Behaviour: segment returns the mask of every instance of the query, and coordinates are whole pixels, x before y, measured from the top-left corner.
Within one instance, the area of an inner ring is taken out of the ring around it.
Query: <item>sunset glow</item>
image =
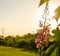
[[[57,23],[55,19],[51,17],[55,16],[54,15],[54,12],[55,10],[58,6],[58,4],[51,3],[53,2],[51,0],[49,3],[49,14],[48,18],[50,18],[49,24],[50,22],[51,26],[51,29],[55,29],[57,27]],[[45,4],[42,5],[42,6],[37,9],[35,17],[35,23],[36,27],[35,25],[36,29],[39,29],[39,20],[44,21],[43,17],[42,19],[42,15],[44,12],[44,10],[45,6],[44,8]]]
[[[44,21],[41,16],[42,16],[43,12],[44,12],[45,4],[41,5],[43,6],[38,7],[39,3],[40,0],[0,0],[0,36],[2,33],[2,28],[4,28],[4,34],[5,36],[10,35],[23,35],[29,33],[33,33],[34,32],[35,34],[36,30],[37,29],[39,28],[38,24],[39,26],[39,20],[40,20]],[[56,1],[58,0],[53,0],[49,1],[49,6],[50,20],[51,18],[54,14],[54,10],[60,5],[60,0]],[[55,20],[53,19],[54,22],[51,22],[53,26],[51,27],[55,28],[55,24],[54,26],[55,22]]]

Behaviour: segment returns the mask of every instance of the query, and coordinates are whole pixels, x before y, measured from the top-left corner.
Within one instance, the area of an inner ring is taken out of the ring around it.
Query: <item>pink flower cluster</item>
[[[39,30],[37,32],[35,43],[36,43],[36,47],[39,48],[44,45],[47,47],[48,45],[48,40],[50,36],[50,30],[48,25],[44,26],[43,25],[40,21],[40,25],[39,26],[44,28]]]

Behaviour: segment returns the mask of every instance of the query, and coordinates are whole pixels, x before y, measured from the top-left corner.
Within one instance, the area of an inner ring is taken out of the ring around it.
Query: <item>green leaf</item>
[[[39,6],[40,6],[44,3],[50,0],[40,0]]]
[[[56,29],[51,32],[55,35],[54,36],[56,41],[60,40],[60,31],[58,27]]]
[[[56,14],[52,17],[56,19],[57,22],[60,16],[60,6],[58,6],[55,11],[54,13]]]
[[[57,42],[56,42],[49,47],[46,52],[45,56],[52,56],[53,52],[58,50],[55,50],[58,48],[59,44],[58,40]]]
[[[49,42],[51,42],[55,41],[55,39],[52,35],[49,39]]]

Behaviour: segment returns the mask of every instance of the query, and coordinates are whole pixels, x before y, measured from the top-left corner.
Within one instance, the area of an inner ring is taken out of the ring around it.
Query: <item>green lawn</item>
[[[22,49],[15,48],[9,47],[0,46],[0,56],[36,56],[36,54],[32,52],[26,51],[22,51]]]
[[[23,49],[16,48],[10,47],[0,46],[0,56],[39,56],[39,55],[33,52],[27,51],[23,51]],[[56,51],[56,49],[52,54],[51,56],[55,56],[56,54],[55,55]]]

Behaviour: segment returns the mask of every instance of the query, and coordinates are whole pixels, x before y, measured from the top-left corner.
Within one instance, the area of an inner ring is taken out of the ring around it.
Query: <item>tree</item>
[[[4,43],[5,45],[10,46],[14,46],[14,42],[12,36],[7,36],[6,38],[5,36]]]

